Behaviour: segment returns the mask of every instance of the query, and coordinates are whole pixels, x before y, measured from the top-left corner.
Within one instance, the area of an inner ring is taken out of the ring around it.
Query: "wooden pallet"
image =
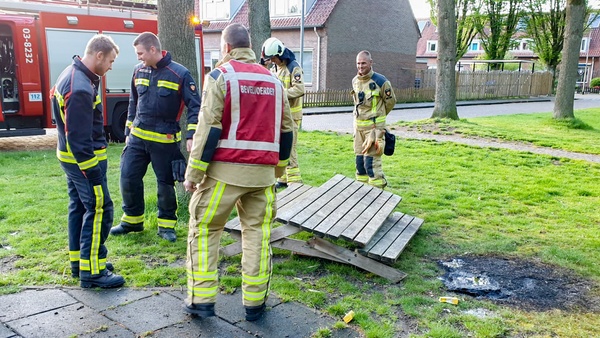
[[[394,263],[408,243],[422,224],[424,220],[393,211],[402,199],[398,196],[339,175],[337,175],[319,187],[313,187],[301,184],[293,184],[277,195],[277,204],[278,210],[276,220],[284,225],[272,229],[271,240],[272,246],[315,257],[323,258],[356,266],[396,282],[404,278],[406,274],[383,263]],[[222,248],[222,254],[229,256],[241,253],[241,226],[238,217],[226,223],[225,230],[239,241]],[[347,240],[361,248],[353,251],[334,244],[319,237]],[[306,241],[291,239],[287,236],[303,231],[308,231],[318,236]]]

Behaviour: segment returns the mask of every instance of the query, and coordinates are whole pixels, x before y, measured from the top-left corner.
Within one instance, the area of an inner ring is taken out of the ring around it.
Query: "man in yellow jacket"
[[[272,269],[270,240],[272,224],[276,214],[275,178],[282,174],[288,162],[293,140],[293,121],[281,82],[268,70],[256,62],[256,57],[250,46],[249,34],[245,27],[239,24],[230,24],[222,33],[221,46],[224,57],[219,66],[206,76],[200,116],[196,130],[185,176],[184,186],[187,191],[193,192],[189,207],[190,214],[187,255],[188,293],[184,306],[186,312],[203,317],[215,316],[214,307],[218,290],[218,257],[220,237],[234,205],[241,220],[243,249],[242,264],[242,295],[248,321],[257,320],[264,312]]]
[[[287,183],[302,182],[301,174],[299,169],[297,152],[296,148],[298,133],[302,120],[302,113],[303,97],[305,93],[304,78],[303,71],[297,61],[293,52],[284,46],[282,42],[276,38],[273,37],[268,39],[263,43],[262,52],[262,58],[267,63],[271,62],[275,64],[277,76],[283,84],[286,96],[289,101],[291,111],[294,122],[294,132],[293,145],[289,163],[286,169],[286,173],[277,179],[276,189],[281,189],[287,187]]]
[[[358,73],[352,81],[352,94],[355,106],[354,113],[354,149],[356,157],[356,179],[379,188],[383,188],[388,185],[383,172],[381,158],[385,144],[384,138],[386,123],[386,117],[393,108],[396,102],[396,97],[390,82],[382,75],[373,71],[371,54],[364,50],[358,53],[356,60]]]

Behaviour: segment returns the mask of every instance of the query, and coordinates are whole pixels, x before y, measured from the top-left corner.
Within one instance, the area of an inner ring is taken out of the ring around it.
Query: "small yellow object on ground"
[[[448,303],[455,305],[457,305],[459,301],[457,297],[439,297],[439,302],[443,302]]]
[[[354,311],[352,310],[350,310],[343,318],[343,319],[345,323],[349,323],[353,319],[354,315]]]

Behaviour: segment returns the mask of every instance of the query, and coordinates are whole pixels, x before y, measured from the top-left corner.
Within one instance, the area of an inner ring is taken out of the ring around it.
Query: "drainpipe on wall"
[[[321,37],[318,33],[316,27],[314,27],[314,31],[317,37],[317,59],[316,80],[316,90],[317,92],[320,88],[320,68],[321,62],[320,64],[321,58]]]

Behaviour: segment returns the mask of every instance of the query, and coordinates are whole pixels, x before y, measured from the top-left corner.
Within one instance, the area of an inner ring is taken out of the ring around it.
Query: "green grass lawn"
[[[531,143],[540,146],[555,148],[570,151],[593,154],[600,154],[600,109],[588,109],[575,111],[576,120],[554,120],[551,113],[521,114],[462,119],[458,121],[446,120],[424,120],[402,123],[402,125],[411,126],[420,131],[448,134],[462,134],[468,136],[475,136]]]
[[[591,313],[583,309],[571,312],[556,310],[544,312],[526,311],[497,305],[492,302],[464,296],[458,306],[438,302],[436,298],[447,294],[438,278],[442,273],[436,261],[467,253],[533,260],[571,270],[573,275],[591,281],[595,286],[590,292],[600,297],[600,183],[600,165],[585,162],[507,150],[483,149],[454,144],[412,140],[398,140],[395,156],[384,158],[384,170],[388,178],[390,191],[404,197],[397,210],[424,219],[424,224],[394,265],[409,276],[397,285],[356,268],[328,261],[296,256],[276,249],[272,291],[285,301],[299,301],[341,319],[348,310],[356,312],[352,325],[358,325],[367,337],[397,337],[403,329],[421,337],[590,337],[600,335],[600,313]],[[78,282],[70,277],[67,240],[67,197],[65,179],[53,151],[0,153],[0,293],[17,292],[20,286],[31,285],[75,286]],[[186,287],[184,262],[186,253],[187,205],[180,205],[177,242],[173,244],[156,237],[156,191],[151,169],[146,178],[146,232],[108,239],[109,259],[124,276],[129,287],[156,286]],[[580,111],[575,114],[588,128],[572,129],[548,120],[549,115],[540,114],[539,118],[524,115],[476,119],[450,123],[454,127],[487,130],[481,135],[490,136],[493,131],[515,140],[543,139],[547,144],[573,151],[582,142],[588,143],[587,152],[599,154],[598,135],[600,120],[593,111]],[[336,174],[354,177],[354,163],[351,136],[317,132],[300,132],[298,145],[300,165],[305,183],[318,186]],[[109,150],[109,186],[115,206],[115,224],[121,215],[118,176],[121,145],[110,145]],[[224,292],[240,286],[240,255],[222,261],[221,284]],[[494,314],[483,319],[466,314],[465,310],[483,308]],[[327,329],[315,334],[327,337]],[[526,119],[528,128],[519,127]],[[231,241],[226,235],[223,243]]]

